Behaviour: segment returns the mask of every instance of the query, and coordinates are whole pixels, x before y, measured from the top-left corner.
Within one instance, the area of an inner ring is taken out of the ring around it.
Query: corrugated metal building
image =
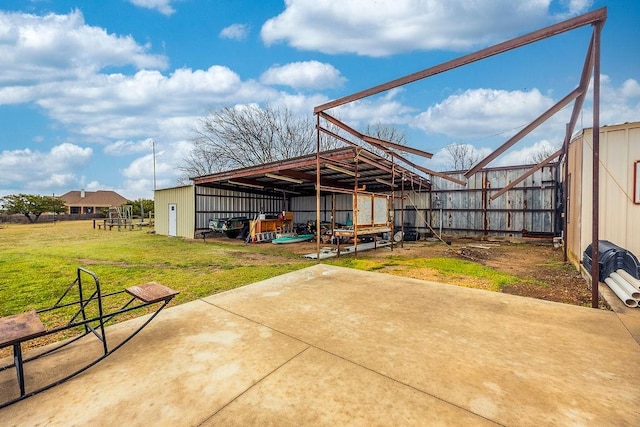
[[[600,127],[599,226],[599,240],[607,240],[630,251],[640,257],[640,121],[610,126]],[[581,260],[583,252],[592,240],[592,200],[593,130],[588,128],[583,130],[570,141],[568,160],[568,190],[567,245],[569,258],[577,265]]]
[[[195,231],[209,228],[209,220],[216,218],[229,218],[241,216],[245,216],[251,219],[256,215],[260,213],[278,213],[286,210],[286,201],[283,197],[270,194],[265,194],[201,186],[197,185],[195,188],[195,203],[196,207],[195,214]],[[193,237],[194,230],[190,233]]]
[[[524,166],[486,169],[472,177],[466,187],[434,176],[431,188],[409,185],[403,192],[400,188],[395,191],[394,225],[398,228],[403,226],[422,234],[429,234],[432,230],[437,233],[482,236],[518,237],[529,236],[551,236],[559,233],[559,225],[557,180],[558,164],[552,164],[539,170],[515,187],[493,201],[490,196],[527,170],[530,166]],[[245,216],[251,219],[260,213],[274,214],[285,210],[294,212],[294,219],[297,224],[316,220],[316,197],[312,195],[277,194],[226,188],[196,185],[156,191],[156,233],[193,238],[197,232],[208,229],[209,219]],[[327,194],[323,193],[320,201],[321,221],[330,222],[334,215],[336,223],[345,224],[353,220],[353,194]],[[463,171],[452,175],[461,178]]]
[[[157,234],[190,238],[194,238],[195,220],[195,212],[194,185],[190,185],[161,190],[154,191],[154,208],[155,222],[154,227]]]
[[[467,186],[463,187],[451,182],[437,177],[433,177],[430,205],[432,209],[430,213],[432,227],[439,229],[441,224],[444,234],[465,234],[508,237],[552,236],[559,232],[558,197],[558,164],[551,164],[538,170],[506,193],[492,200],[491,195],[528,171],[532,166],[523,166],[487,168],[469,178]],[[463,179],[463,172],[450,172],[452,176]],[[442,211],[442,223],[440,217]]]

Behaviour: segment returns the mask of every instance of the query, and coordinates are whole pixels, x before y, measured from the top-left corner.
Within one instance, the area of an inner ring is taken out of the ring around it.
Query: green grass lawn
[[[311,261],[292,254],[284,253],[271,245],[242,245],[198,240],[193,241],[152,234],[147,230],[123,231],[108,231],[93,229],[91,221],[65,221],[54,223],[8,225],[0,229],[0,316],[18,313],[30,309],[50,306],[75,278],[77,267],[84,267],[98,275],[104,292],[117,291],[129,286],[150,281],[156,281],[181,292],[173,303],[185,302],[312,265]]]
[[[181,292],[171,304],[182,303],[314,265],[317,261],[306,259],[295,253],[295,246],[260,244],[245,245],[238,240],[217,239],[193,240],[156,235],[148,229],[129,231],[109,231],[94,229],[91,221],[65,221],[56,223],[10,224],[0,228],[0,316],[51,306],[75,277],[77,267],[83,267],[96,273],[100,280],[104,293],[122,290],[127,287],[153,280]],[[497,291],[502,287],[522,279],[467,260],[443,257],[415,258],[371,251],[354,256],[345,256],[324,261],[333,265],[451,283]]]

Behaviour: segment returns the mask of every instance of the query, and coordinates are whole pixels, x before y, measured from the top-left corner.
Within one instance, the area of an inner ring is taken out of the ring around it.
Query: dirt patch
[[[433,242],[428,241],[406,242],[391,249],[387,247],[358,254],[358,258],[382,260],[391,256],[405,258],[421,258],[452,257],[478,263],[502,272],[521,278],[521,282],[501,287],[501,292],[522,296],[582,306],[591,306],[591,286],[584,279],[573,265],[564,263],[562,249],[554,247],[551,242],[538,240],[480,241],[469,239],[454,239],[449,246],[439,241]],[[469,287],[488,289],[485,282],[468,277],[454,280],[442,276],[435,270],[428,268],[398,268],[391,265],[375,271],[426,280],[439,281]],[[312,241],[288,245],[278,245],[279,250],[300,256],[317,252],[316,243]],[[257,252],[239,252],[234,255],[256,265],[274,261],[270,256]],[[215,240],[245,246],[241,240],[221,238]],[[602,298],[599,303],[600,307],[607,307]],[[271,244],[261,242],[258,246]],[[321,244],[322,248],[332,245]]]
[[[534,298],[582,306],[591,306],[591,286],[580,274],[573,264],[564,264],[562,248],[555,248],[549,241],[520,241],[488,242],[469,240],[458,240],[447,246],[440,242],[405,242],[402,246],[396,246],[392,252],[388,249],[365,252],[362,257],[379,258],[387,257],[391,254],[402,257],[453,257],[479,263],[505,273],[521,278],[522,282],[502,287],[501,292]],[[386,273],[399,274],[419,279],[440,281],[437,273],[429,269],[416,269],[396,272],[392,266],[381,271]],[[467,278],[458,285],[487,289],[481,281],[474,281]],[[315,251],[315,244],[309,243],[304,248],[298,247],[295,251],[311,253]],[[604,300],[600,299],[599,306],[606,307]]]

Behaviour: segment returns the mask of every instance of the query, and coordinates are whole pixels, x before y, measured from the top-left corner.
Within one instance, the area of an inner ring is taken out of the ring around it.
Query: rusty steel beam
[[[342,160],[338,160],[329,158],[328,157],[320,156],[320,158],[321,162],[325,163],[329,163],[340,167],[348,168],[353,167],[353,164]],[[354,152],[356,151],[355,149]]]
[[[365,135],[352,128],[339,120],[324,112],[320,112],[317,116],[323,118],[331,123],[347,132],[356,137],[362,140]],[[364,148],[357,144],[345,138],[341,137],[334,133],[318,125],[318,129],[319,129],[328,134],[335,137],[340,140],[361,149]],[[396,154],[390,151],[384,147],[379,145],[374,142],[368,142],[378,148],[386,152],[393,157],[398,158],[408,164],[410,163],[407,160]]]
[[[426,174],[437,176],[450,181],[461,185],[466,186],[466,182],[450,176],[443,173],[437,172],[427,168],[418,165],[414,163],[402,156],[396,153],[388,152],[393,158],[397,159],[410,166]],[[384,148],[376,143],[372,142],[368,142],[378,148],[384,150]]]
[[[593,51],[593,119],[592,140],[593,150],[592,205],[592,269],[591,274],[592,278],[592,308],[599,308],[599,172],[600,128],[599,124],[600,116],[600,66],[601,32],[604,22],[596,23],[594,28]]]
[[[520,131],[501,146],[488,155],[463,175],[467,178],[471,177],[488,164],[497,158],[501,154],[517,142],[534,130],[541,124],[583,93],[582,88],[576,88],[537,118]]]
[[[391,169],[379,163],[374,160],[368,158],[363,154],[366,152],[362,152],[363,148],[354,142],[347,139],[321,126],[317,128],[322,132],[336,139],[352,146],[361,152],[355,155],[359,160],[372,166],[374,166],[381,170],[390,174],[394,173]],[[411,181],[414,185],[415,184],[421,185],[423,180],[427,179],[418,175],[419,180],[417,183],[412,176]],[[410,172],[403,168],[399,168],[403,171]]]
[[[569,145],[572,132],[568,131],[570,124],[566,124],[567,129],[563,143],[564,153],[563,186],[562,202],[563,210],[563,260],[566,264],[568,261],[568,225],[569,207],[568,205],[570,188],[569,177]]]
[[[583,89],[583,93],[577,98],[574,104],[572,113],[568,127],[566,129],[567,134],[565,138],[570,138],[574,131],[576,123],[583,105],[584,100],[586,96],[590,77],[592,73],[594,57],[593,56],[593,49],[595,33],[593,31],[591,38],[585,59],[578,87]]]
[[[422,172],[433,176],[437,176],[444,179],[461,185],[466,186],[466,182],[453,177],[446,174],[434,171],[415,164],[406,159],[402,159],[402,161]]]
[[[361,146],[356,143],[345,138],[333,132],[332,131],[321,126],[318,126],[317,129],[326,134],[332,137],[350,145],[356,148],[362,148]]]
[[[564,216],[562,220],[563,228],[563,261],[568,263],[568,242],[569,238],[568,221],[569,211],[568,211],[569,178],[569,145],[586,96],[590,77],[594,67],[594,57],[593,53],[594,45],[594,41],[596,36],[595,31],[592,34],[585,58],[580,80],[578,87],[585,89],[582,94],[576,98],[569,123],[566,124],[565,137],[563,142],[564,160],[563,183],[564,181],[562,198]]]
[[[320,112],[319,115],[321,117],[338,127],[358,138],[361,139],[364,135],[356,130],[352,128],[336,118],[324,112]]]
[[[376,142],[367,141],[372,145],[386,152],[393,157],[414,168],[424,173],[431,175],[438,176],[442,178],[464,186],[466,186],[466,182],[442,173],[425,168],[414,163],[396,153],[391,152],[386,148]],[[365,135],[364,135],[335,118],[324,112],[321,112],[317,114],[337,126],[362,140]],[[348,142],[351,144],[356,144],[350,141]]]
[[[549,163],[554,159],[563,154],[564,150],[564,147],[545,159],[514,180],[497,192],[490,197],[491,200],[494,200],[512,188],[519,183],[523,181],[538,170],[539,170]]]
[[[320,263],[321,225],[321,166],[320,155],[321,139],[320,132],[316,130],[316,183],[315,187],[316,193],[316,257],[317,263]],[[320,117],[319,114],[316,118],[316,128],[320,128]]]
[[[376,143],[384,146],[388,149],[389,148],[394,148],[398,150],[403,151],[417,155],[423,157],[430,159],[433,157],[433,154],[422,150],[399,144],[389,141],[381,139],[366,135],[363,135],[362,139],[366,142],[372,143]]]
[[[607,15],[606,7],[585,14],[544,28],[472,53],[444,63],[402,77],[352,94],[315,107],[314,114],[358,100],[438,74],[456,68],[542,40],[580,27],[604,21]]]
[[[401,173],[397,172],[394,172],[392,169],[385,166],[381,165],[374,161],[367,158],[368,157],[362,156],[358,156],[357,159],[372,166],[374,166],[387,173],[392,175],[396,175],[401,176]]]

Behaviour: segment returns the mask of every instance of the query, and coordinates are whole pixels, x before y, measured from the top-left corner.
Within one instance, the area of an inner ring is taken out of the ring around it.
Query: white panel
[[[369,195],[364,195],[358,194],[356,200],[356,196],[354,196],[354,204],[357,204],[358,211],[357,214],[357,220],[356,224],[359,226],[366,225],[372,225],[372,215],[373,196]]]
[[[373,221],[374,225],[383,225],[387,223],[388,215],[388,207],[387,202],[388,200],[386,196],[374,196],[374,204]]]

